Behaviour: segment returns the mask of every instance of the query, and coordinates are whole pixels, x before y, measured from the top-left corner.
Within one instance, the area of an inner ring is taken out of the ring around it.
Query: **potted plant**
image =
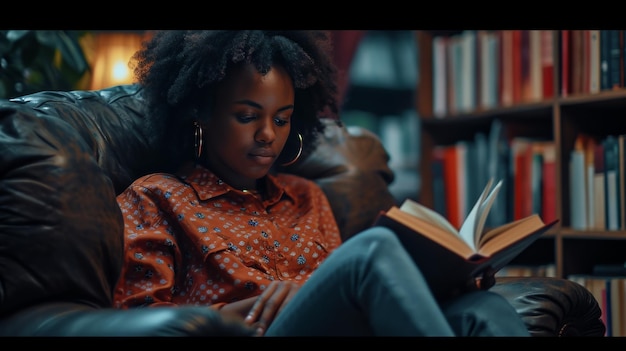
[[[89,32],[82,31],[43,30],[0,30],[0,98],[10,98],[44,90],[70,90],[80,88],[78,85],[86,74],[90,71],[89,65],[80,42],[81,37]]]

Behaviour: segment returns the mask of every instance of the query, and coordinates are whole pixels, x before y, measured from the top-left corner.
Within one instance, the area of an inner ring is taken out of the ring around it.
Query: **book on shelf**
[[[486,220],[496,197],[502,185],[502,180],[495,183],[491,178],[459,229],[439,213],[411,199],[407,199],[399,206],[393,206],[388,210],[380,213],[374,224],[387,227],[393,230],[409,254],[419,267],[436,296],[442,296],[463,287],[473,278],[478,278],[487,268],[497,272],[512,260],[555,224],[558,220],[546,223],[536,214],[492,228],[485,228]]]
[[[600,30],[589,30],[590,45],[589,62],[590,75],[589,80],[589,93],[594,94],[600,92],[600,76],[601,72],[600,51],[601,51],[600,44]]]
[[[618,143],[617,160],[618,187],[619,191],[618,198],[619,205],[618,206],[618,214],[620,226],[620,230],[626,230],[626,158],[626,134],[621,134],[617,136]]]
[[[596,198],[594,190],[595,190],[594,185],[595,163],[594,159],[595,157],[595,148],[596,142],[593,137],[586,137],[584,147],[584,165],[585,175],[584,173],[585,188],[586,210],[586,229],[590,229],[596,221],[595,218],[595,208],[596,204],[593,200]]]
[[[610,38],[611,36],[611,30],[605,29],[600,30],[600,90],[603,91],[611,89],[609,69],[609,62],[611,54],[611,50],[610,46],[611,42]]]
[[[448,103],[447,99],[448,85],[448,65],[447,42],[448,38],[444,36],[437,36],[432,39],[432,66],[433,76],[432,81],[433,89],[433,115],[438,118],[444,117],[448,112]]]
[[[511,163],[513,194],[513,219],[520,219],[529,215],[533,212],[533,199],[532,184],[533,150],[533,140],[528,138],[520,137],[516,137],[511,140],[511,146],[510,150],[511,154]]]
[[[477,68],[479,67],[477,61],[477,34],[476,30],[464,30],[460,35],[460,50],[461,58],[460,76],[458,89],[460,89],[460,97],[459,112],[468,113],[474,111],[477,106],[477,96],[476,91],[478,86],[477,81]]]
[[[479,70],[480,74],[479,85],[479,107],[484,110],[497,107],[499,103],[498,82],[500,62],[499,61],[500,41],[498,32],[489,30],[479,30],[478,35],[479,59]]]
[[[605,208],[606,213],[605,220],[606,230],[620,230],[619,188],[619,168],[618,161],[619,153],[618,138],[613,135],[608,135],[602,142],[604,147],[605,191],[604,189],[606,203]]]
[[[554,95],[554,57],[553,53],[554,47],[554,40],[552,30],[541,30],[541,58],[542,80],[542,99],[551,99]]]
[[[533,87],[532,86],[531,51],[530,30],[519,30],[520,59],[520,74],[519,72],[520,79],[519,96],[517,102],[524,102],[529,101],[531,96]]]
[[[622,84],[621,71],[621,58],[622,46],[620,42],[620,30],[608,30],[608,89],[617,89],[623,86]]]
[[[528,51],[524,50],[523,41],[523,34],[526,30],[514,29],[512,32],[512,56],[513,54],[512,63],[512,88],[513,104],[520,104],[523,100],[523,67],[523,59],[526,55]]]
[[[542,55],[542,30],[529,30],[529,58],[530,80],[529,88],[526,92],[528,101],[539,101],[543,99],[543,88]]]
[[[513,30],[502,30],[500,33],[500,43],[501,43],[499,59],[500,63],[499,70],[499,77],[498,81],[499,85],[499,99],[500,105],[505,107],[513,105],[514,101],[513,96],[513,87],[514,83],[513,74],[514,70],[513,59],[514,55],[513,48]]]
[[[569,168],[569,187],[570,199],[569,203],[570,217],[570,227],[577,230],[587,230],[587,184],[585,180],[586,171],[585,168],[585,135],[578,135],[575,141],[574,148],[570,151]]]
[[[600,142],[596,142],[594,148],[594,168],[593,183],[594,191],[593,189],[594,217],[593,215],[594,221],[591,225],[591,229],[605,230],[606,226],[605,222],[606,214],[605,206],[606,206],[605,194],[604,189],[605,189],[604,150],[604,145]]]
[[[583,93],[582,88],[584,84],[584,50],[583,46],[584,34],[584,30],[571,30],[570,35],[571,55],[570,60],[571,68],[570,85],[571,89],[569,92],[573,94],[579,94]]]
[[[544,142],[542,146],[542,158],[543,162],[542,169],[541,216],[543,220],[549,222],[557,218],[557,206],[556,202],[557,194],[557,186],[556,179],[557,175],[556,170],[556,145],[554,141]]]
[[[570,95],[571,91],[571,63],[572,59],[571,42],[571,34],[572,30],[560,30],[560,68],[561,72],[560,77],[560,89],[562,97],[566,97]]]

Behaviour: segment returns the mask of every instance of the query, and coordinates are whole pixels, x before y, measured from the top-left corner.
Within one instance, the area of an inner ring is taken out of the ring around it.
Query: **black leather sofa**
[[[134,179],[145,173],[167,169],[172,164],[158,148],[167,135],[150,128],[160,124],[144,114],[141,90],[132,84],[93,91],[41,92],[9,100],[0,101],[0,336],[248,336],[250,331],[226,316],[204,307],[156,308],[117,310],[111,307],[113,287],[118,277],[122,260],[122,218],[114,197]],[[327,133],[313,154],[287,170],[314,179],[328,195],[344,237],[348,237],[370,225],[378,212],[395,203],[387,188],[394,176],[388,165],[388,155],[375,135],[361,128],[345,127],[330,121]],[[499,278],[492,289],[506,297],[518,311],[533,336],[602,336],[605,329],[597,302],[585,288],[564,278]]]

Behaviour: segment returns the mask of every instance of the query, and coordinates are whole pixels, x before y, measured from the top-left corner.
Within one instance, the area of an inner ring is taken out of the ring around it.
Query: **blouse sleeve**
[[[175,284],[176,267],[181,267],[181,253],[174,234],[175,228],[169,223],[173,223],[172,218],[166,218],[155,202],[156,196],[143,186],[132,185],[117,197],[124,220],[124,262],[120,278],[115,291],[115,305],[119,308],[125,308],[141,306],[173,305],[172,298],[172,290]]]
[[[330,252],[334,251],[341,243],[340,231],[328,199],[322,189],[315,183],[311,182],[313,189],[313,198],[316,203],[316,206],[319,210],[319,221],[320,225],[319,229],[325,238],[328,250]]]

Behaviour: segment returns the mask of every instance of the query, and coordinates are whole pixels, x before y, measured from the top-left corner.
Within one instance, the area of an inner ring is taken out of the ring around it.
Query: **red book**
[[[570,68],[571,61],[570,38],[571,30],[561,30],[561,40],[560,44],[561,48],[561,97],[567,97],[571,93],[570,78],[571,73]]]
[[[520,36],[521,34],[520,43],[520,88],[521,90],[519,94],[521,94],[519,102],[525,102],[531,100],[532,91],[531,78],[531,64],[530,37],[530,30],[520,30]]]
[[[556,146],[554,142],[547,142],[543,144],[543,163],[542,176],[543,180],[542,189],[542,209],[541,216],[544,221],[551,221],[557,219],[557,208],[556,199],[557,195],[556,190]]]
[[[542,69],[543,99],[550,99],[554,97],[554,44],[553,32],[550,30],[541,30],[541,63]]]
[[[448,221],[456,228],[459,228],[464,219],[460,215],[458,210],[460,201],[458,181],[457,177],[460,176],[458,168],[458,157],[456,144],[443,147],[443,171],[444,185],[446,190],[445,194],[446,212]]]
[[[518,105],[523,99],[523,93],[522,58],[523,54],[522,53],[522,34],[523,30],[512,30],[512,70],[513,103]]]
[[[519,138],[514,138],[511,142],[511,147],[513,167],[513,220],[521,219],[529,214],[529,208],[532,208],[530,170],[531,172],[532,152],[531,143],[527,139]]]

